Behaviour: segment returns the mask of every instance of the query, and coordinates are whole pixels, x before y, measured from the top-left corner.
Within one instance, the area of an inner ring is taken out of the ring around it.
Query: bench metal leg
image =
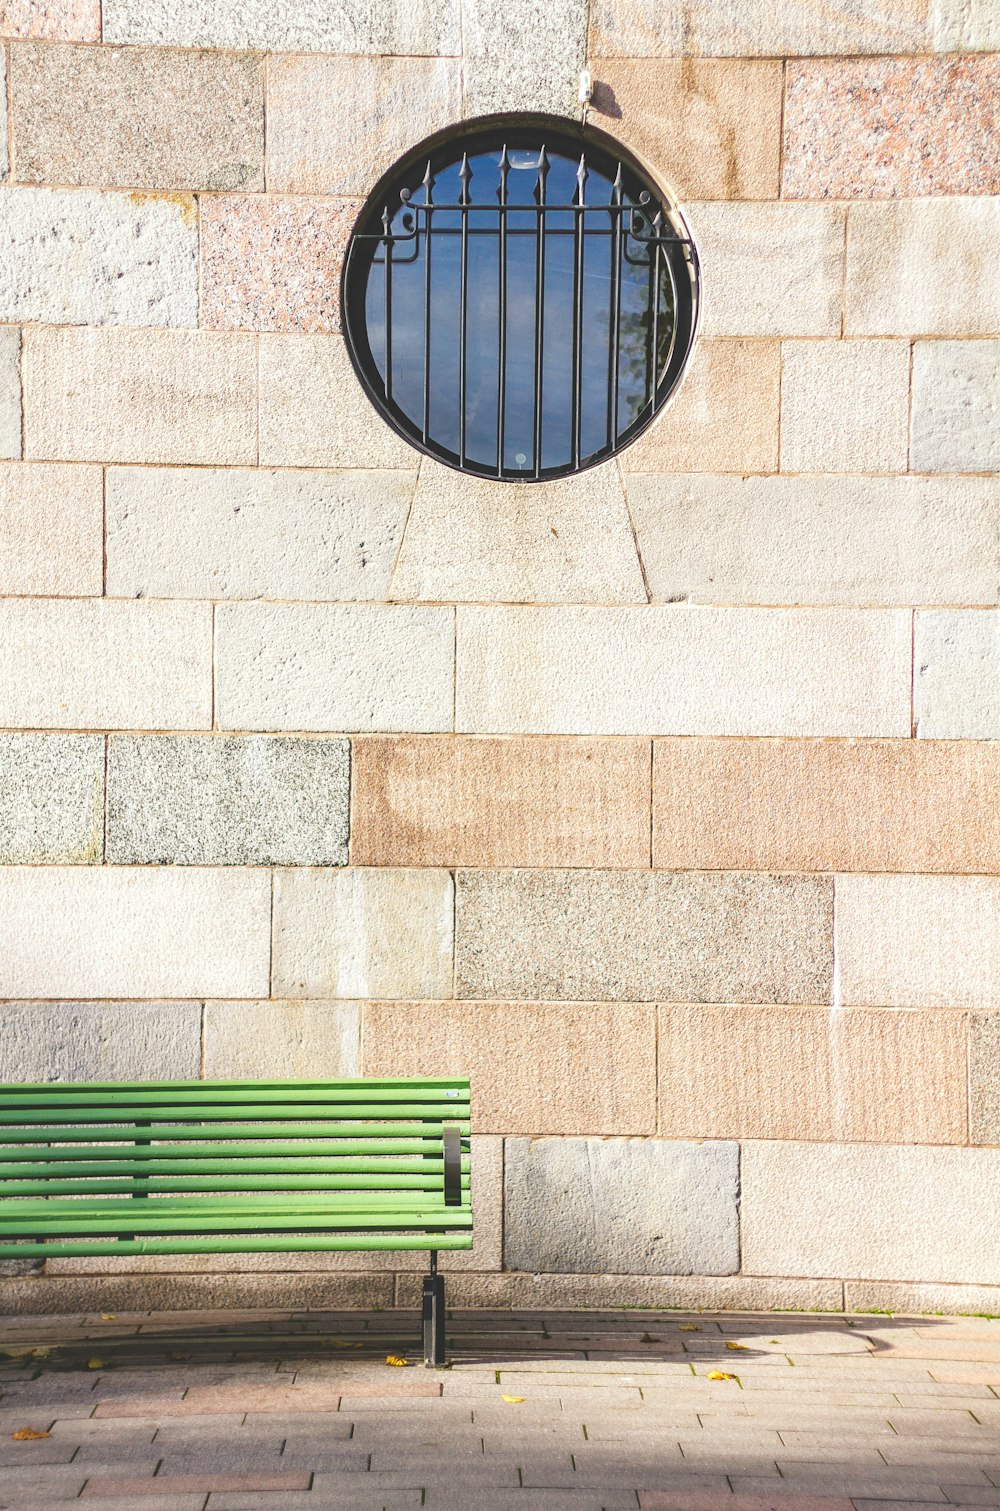
[[[424,1358],[425,1366],[429,1368],[441,1368],[445,1362],[445,1290],[444,1277],[437,1270],[437,1252],[431,1251],[430,1273],[424,1277],[422,1301],[422,1323]]]

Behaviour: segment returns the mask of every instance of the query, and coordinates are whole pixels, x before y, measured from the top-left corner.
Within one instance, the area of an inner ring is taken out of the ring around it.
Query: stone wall
[[[0,714],[0,1069],[4,1078],[472,1073],[477,1247],[451,1261],[455,1301],[1000,1310],[1000,380],[1000,6],[996,0],[717,0],[374,0],[354,8],[315,0],[2,0],[8,107],[0,116],[9,171],[0,193]],[[377,176],[420,138],[463,117],[516,108],[576,114],[577,74],[586,60],[596,80],[591,120],[624,141],[681,200],[704,262],[705,320],[690,372],[668,413],[618,461],[563,483],[530,488],[471,481],[422,459],[383,424],[358,388],[339,333],[338,267],[357,208]],[[59,1262],[0,1281],[0,1308],[413,1301],[421,1259],[298,1258]]]

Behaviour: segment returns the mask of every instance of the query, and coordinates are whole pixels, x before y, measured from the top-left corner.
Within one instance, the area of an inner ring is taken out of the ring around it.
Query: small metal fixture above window
[[[343,301],[345,331],[353,362],[372,401],[392,426],[418,449],[461,471],[492,478],[532,482],[572,474],[616,454],[647,426],[679,382],[695,335],[699,282],[696,250],[681,216],[636,164],[605,134],[557,120],[514,118],[476,127],[418,149],[383,179],[361,212],[345,259]]]

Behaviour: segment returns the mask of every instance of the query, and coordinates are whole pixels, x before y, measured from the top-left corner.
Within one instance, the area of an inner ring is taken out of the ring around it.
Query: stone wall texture
[[[996,0],[551,0],[376,0],[352,8],[313,0],[0,0],[0,840],[0,1079],[470,1074],[473,1087],[476,1248],[449,1261],[455,1303],[853,1307],[1000,1310],[1000,277],[1000,3]],[[683,387],[640,442],[584,476],[534,487],[466,479],[418,455],[382,422],[356,383],[340,330],[339,273],[358,205],[395,159],[430,133],[508,109],[580,116],[578,74],[594,74],[589,120],[629,148],[684,208],[703,262],[704,318]],[[51,1261],[0,1285],[0,1310],[74,1307],[112,1270],[120,1306],[313,1298],[413,1300],[419,1257],[298,1256]]]

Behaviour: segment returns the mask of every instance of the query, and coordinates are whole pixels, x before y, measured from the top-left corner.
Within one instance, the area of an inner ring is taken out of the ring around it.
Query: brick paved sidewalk
[[[386,1365],[389,1352],[416,1357],[413,1313],[176,1313],[4,1319],[0,1384],[0,1507],[37,1511],[80,1498],[90,1511],[230,1511],[266,1507],[278,1511],[395,1511],[424,1505],[431,1511],[717,1511],[912,1511],[951,1506],[1000,1507],[1000,1320],[624,1312],[548,1314],[472,1312],[454,1314],[449,1331],[454,1367],[442,1373]],[[46,1436],[15,1439],[26,1426]]]

